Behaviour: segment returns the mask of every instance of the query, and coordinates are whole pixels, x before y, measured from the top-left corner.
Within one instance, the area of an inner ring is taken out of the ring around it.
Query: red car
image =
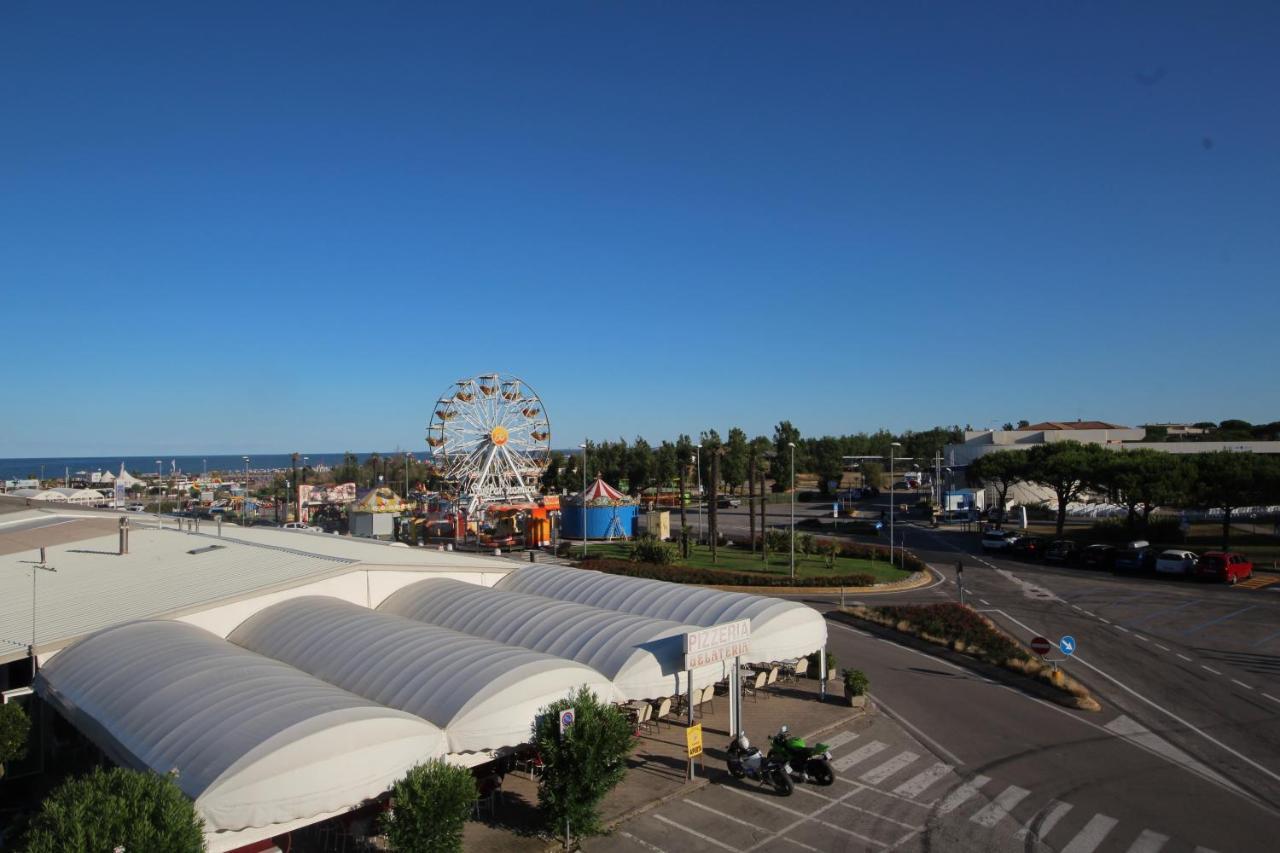
[[[1234,585],[1239,580],[1252,578],[1253,564],[1245,555],[1232,552],[1208,552],[1200,557],[1195,567],[1195,574],[1198,578],[1221,581]]]

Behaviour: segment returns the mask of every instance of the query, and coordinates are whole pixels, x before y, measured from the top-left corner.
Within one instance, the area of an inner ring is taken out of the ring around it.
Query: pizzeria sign
[[[750,620],[746,619],[689,632],[684,635],[684,668],[688,670],[727,660],[747,654],[750,643]]]

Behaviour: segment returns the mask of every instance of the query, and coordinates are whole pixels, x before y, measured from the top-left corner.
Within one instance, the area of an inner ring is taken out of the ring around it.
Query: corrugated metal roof
[[[102,526],[69,524],[49,527],[50,533],[80,527],[88,538],[46,544],[48,571],[37,570],[40,527],[31,524],[57,515],[72,519],[84,517],[55,509],[6,514],[0,524],[0,538],[6,529],[20,530],[32,549],[0,555],[0,662],[22,657],[32,640],[32,572],[36,571],[36,645],[43,649],[120,622],[185,612],[269,588],[299,584],[349,571],[362,565],[401,567],[426,571],[511,571],[517,565],[499,558],[386,545],[340,537],[269,529],[243,529],[225,524],[220,538],[214,525],[203,523],[200,534],[177,531],[171,518],[163,529],[156,529],[154,518],[132,517],[129,554],[118,556],[118,534],[102,534]]]

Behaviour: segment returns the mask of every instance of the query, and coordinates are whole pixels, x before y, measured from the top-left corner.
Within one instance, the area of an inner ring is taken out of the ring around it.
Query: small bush
[[[856,669],[847,669],[842,672],[844,685],[846,692],[850,695],[856,696],[865,694],[869,687],[869,679],[863,671]]]
[[[815,679],[821,679],[823,675],[821,668],[820,653],[816,651],[806,656],[808,663],[807,672]],[[825,660],[828,672],[838,669],[836,656],[828,649]]]
[[[21,759],[26,755],[30,726],[30,720],[22,708],[16,703],[0,704],[0,765]]]
[[[602,701],[584,686],[573,695],[541,709],[534,725],[533,738],[545,765],[538,796],[539,808],[546,829],[555,836],[564,832],[566,818],[570,821],[572,834],[580,837],[600,834],[603,829],[599,813],[600,801],[622,780],[626,770],[625,760],[636,744],[630,722],[612,706]],[[562,738],[559,732],[559,712],[568,708],[575,709],[575,721]]]
[[[1017,668],[1024,670],[1033,663],[1028,652],[999,630],[988,620],[968,607],[953,603],[929,605],[910,605],[867,608],[866,613],[877,621],[894,626],[905,633],[912,632],[935,639],[960,651],[998,665],[1004,665],[1010,661],[1018,661]]]
[[[394,851],[433,853],[457,853],[462,850],[463,828],[478,795],[475,780],[469,769],[449,764],[438,758],[413,766],[392,788],[393,809],[381,818],[381,827]]]
[[[24,849],[29,853],[82,853],[86,851],[110,851],[122,846],[126,851],[164,851],[168,853],[194,853],[205,850],[202,819],[196,814],[193,804],[170,777],[116,767],[106,770],[95,768],[90,774],[68,780],[46,797],[30,824]]]
[[[660,540],[652,536],[644,536],[634,540],[630,547],[630,557],[634,561],[661,566],[668,566],[675,562],[676,556],[676,549],[674,545]]]

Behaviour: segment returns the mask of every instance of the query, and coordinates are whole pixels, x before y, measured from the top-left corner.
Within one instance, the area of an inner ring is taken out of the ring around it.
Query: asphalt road
[[[958,785],[986,778],[973,805],[989,797],[1010,806],[1007,817],[993,824],[932,812],[921,821],[872,807],[867,810],[923,829],[901,843],[902,849],[1003,849],[1011,837],[1025,849],[1070,850],[1271,850],[1280,822],[1280,584],[1247,589],[1049,567],[980,554],[976,534],[933,530],[907,522],[899,528],[909,548],[930,565],[937,579],[930,588],[902,594],[865,597],[865,604],[956,600],[955,563],[963,558],[967,601],[1026,642],[1033,635],[1076,638],[1076,655],[1061,665],[1092,688],[1105,710],[1091,714],[1049,705],[918,652],[832,624],[831,647],[843,666],[856,665],[869,673],[876,698],[933,761],[954,767]],[[822,812],[824,820],[876,840],[873,844],[837,830],[818,849],[885,849],[886,839],[872,830],[877,818],[842,804]],[[721,510],[721,530],[731,535],[747,532],[746,510]],[[830,515],[830,505],[798,506],[797,516]],[[1033,832],[1018,829],[1045,824],[1057,816],[1038,849]],[[790,507],[773,505],[769,522],[785,524]],[[820,610],[834,606],[830,598],[802,597]],[[796,844],[765,834],[764,846]],[[685,842],[699,839],[663,823]],[[708,838],[731,838],[708,824]]]

